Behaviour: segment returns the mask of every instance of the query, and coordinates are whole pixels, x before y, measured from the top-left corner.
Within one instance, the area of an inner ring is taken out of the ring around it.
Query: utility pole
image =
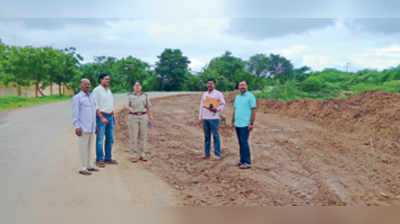
[[[349,71],[351,64],[350,62],[347,62],[345,66],[346,68],[346,72],[350,72]]]

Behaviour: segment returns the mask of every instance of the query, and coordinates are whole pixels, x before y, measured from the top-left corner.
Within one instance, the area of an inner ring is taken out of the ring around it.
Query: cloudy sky
[[[58,48],[73,46],[84,56],[86,62],[92,61],[94,56],[104,55],[118,57],[134,56],[152,64],[157,60],[157,56],[166,48],[179,48],[192,62],[190,66],[194,71],[199,71],[210,59],[222,55],[227,49],[244,60],[257,53],[280,54],[291,60],[297,68],[306,64],[314,70],[329,68],[344,69],[346,64],[350,62],[350,70],[367,68],[382,69],[400,65],[400,0],[384,0],[378,1],[366,0],[336,1],[308,0],[301,1],[291,0],[272,1],[268,0],[204,0],[200,1],[180,0],[88,0],[84,1],[72,0],[66,1],[44,0],[0,0],[0,37],[5,44],[14,45],[51,46]]]

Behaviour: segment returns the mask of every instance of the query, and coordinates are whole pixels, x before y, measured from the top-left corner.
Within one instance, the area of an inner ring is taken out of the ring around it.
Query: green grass
[[[0,111],[6,110],[10,110],[29,106],[39,104],[55,102],[60,101],[67,100],[72,98],[72,96],[66,96],[54,95],[52,96],[47,96],[35,98],[31,98],[22,96],[0,96]]]

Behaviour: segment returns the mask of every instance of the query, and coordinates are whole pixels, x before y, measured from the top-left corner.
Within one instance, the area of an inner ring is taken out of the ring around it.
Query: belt
[[[135,113],[129,112],[129,114],[136,115],[144,115],[148,112],[133,112]]]
[[[99,112],[103,115],[108,116],[113,116],[114,113],[112,111],[111,113]]]

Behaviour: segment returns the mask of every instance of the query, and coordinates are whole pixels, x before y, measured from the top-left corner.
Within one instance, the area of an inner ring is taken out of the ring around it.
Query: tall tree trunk
[[[38,93],[39,85],[37,82],[35,85],[35,97],[37,98],[38,97]]]
[[[19,86],[17,86],[17,95],[20,96],[22,95],[21,87]]]
[[[63,95],[65,95],[66,91],[65,85],[63,85]]]
[[[53,95],[53,83],[51,83],[50,86],[50,95]]]
[[[35,86],[35,97],[38,97],[38,92],[41,96],[45,96],[45,95],[42,91],[39,86],[39,83],[36,83]]]
[[[61,84],[58,84],[59,95],[62,95],[61,88]]]
[[[45,96],[45,95],[40,88],[38,90],[41,96]]]

